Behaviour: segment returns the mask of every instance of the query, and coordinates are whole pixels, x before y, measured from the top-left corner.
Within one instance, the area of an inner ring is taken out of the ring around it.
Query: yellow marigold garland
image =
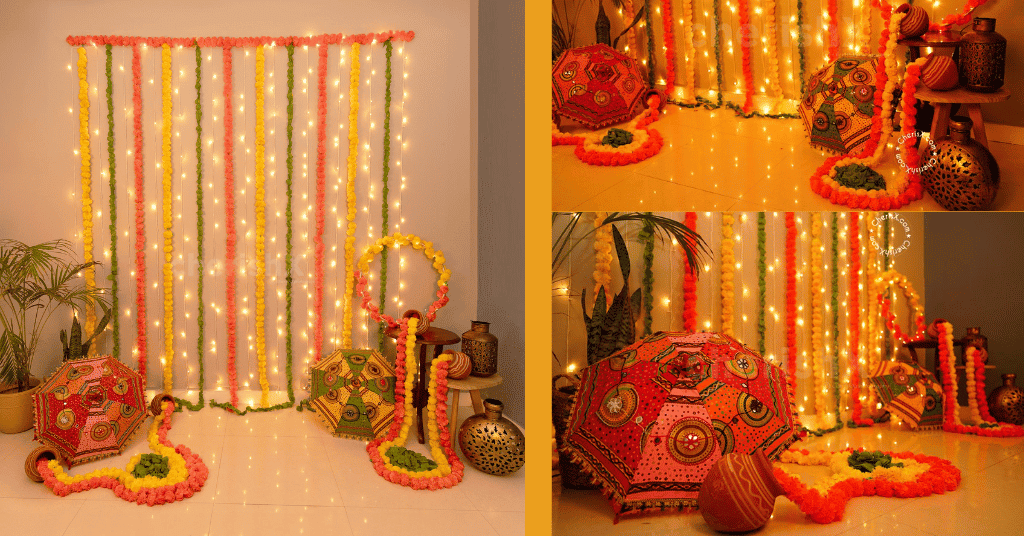
[[[267,376],[265,321],[265,280],[266,274],[265,251],[266,204],[265,197],[265,120],[264,113],[265,97],[264,93],[265,71],[265,54],[263,45],[256,48],[255,77],[256,102],[255,113],[256,124],[255,129],[255,207],[256,229],[255,247],[256,253],[256,347],[258,362],[259,381],[261,389],[261,407],[267,407],[269,403],[269,384]]]
[[[83,229],[83,258],[85,263],[93,262],[93,231],[91,185],[91,161],[89,127],[90,104],[88,94],[89,85],[87,79],[87,56],[85,47],[78,47],[77,71],[79,80],[80,122],[80,143]],[[92,333],[95,328],[96,322],[95,308],[88,305],[85,309],[86,318],[85,333]],[[87,288],[95,288],[95,268],[91,266],[83,271]],[[97,344],[90,347],[89,356],[95,355]]]
[[[611,290],[611,264],[613,259],[612,252],[612,237],[611,226],[601,224],[607,216],[607,212],[596,212],[594,222],[595,230],[594,235],[595,267],[593,275],[595,283],[594,289],[595,297],[600,289],[604,287],[606,300],[609,305],[613,298]]]
[[[173,175],[171,157],[172,104],[171,75],[171,53],[169,44],[165,43],[162,46],[162,158],[161,166],[163,173],[163,223],[164,253],[163,276],[164,300],[164,373],[163,389],[170,392],[173,385],[174,334],[173,332],[174,318],[173,277],[172,265],[173,255],[173,236],[172,193]]]
[[[731,212],[722,212],[721,270],[721,293],[722,297],[721,314],[722,332],[727,335],[733,336],[734,310],[734,280],[735,264],[733,234],[733,227],[734,219]]]
[[[350,73],[350,94],[349,131],[348,135],[349,143],[349,154],[347,160],[347,222],[345,248],[345,263],[346,275],[345,284],[342,343],[344,348],[350,348],[352,344],[352,296],[354,287],[353,266],[353,261],[355,257],[356,200],[355,195],[355,181],[357,166],[358,140],[359,85],[360,67],[359,59],[360,43],[353,43],[350,53],[351,68]]]
[[[683,50],[685,65],[684,64],[686,94],[684,102],[689,103],[696,103],[696,98],[695,81],[696,77],[695,73],[696,51],[694,44],[693,19],[693,0],[683,0],[683,15],[682,19],[683,29]]]
[[[821,213],[812,211],[811,216],[810,269],[811,321],[812,368],[814,377],[814,392],[816,423],[819,428],[825,428],[830,415],[827,411],[826,404],[825,372],[823,358],[824,352],[822,336],[823,314],[823,299],[824,288],[822,276],[822,259],[823,251],[821,237],[822,224]]]

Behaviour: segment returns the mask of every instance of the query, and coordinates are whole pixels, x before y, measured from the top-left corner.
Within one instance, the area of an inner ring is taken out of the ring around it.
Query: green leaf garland
[[[650,335],[652,331],[653,291],[653,284],[654,280],[653,273],[654,229],[653,225],[648,219],[639,234],[638,239],[644,244],[643,257],[643,265],[642,292],[644,308],[643,313],[644,335]]]
[[[390,130],[391,108],[392,59],[393,47],[391,39],[384,41],[386,62],[385,75],[385,89],[383,149],[382,194],[381,212],[382,216],[381,232],[383,237],[389,233],[389,188],[388,184],[390,155]],[[386,301],[387,275],[388,248],[384,248],[380,255],[380,302],[382,310]],[[378,323],[378,349],[382,352],[384,347],[386,323]]]
[[[105,47],[106,62],[105,66],[108,134],[107,132],[108,150],[108,158],[110,223],[109,227],[111,239],[111,267],[108,279],[111,283],[111,306],[113,311],[111,320],[113,344],[112,355],[115,360],[119,360],[120,352],[120,327],[118,298],[117,229],[117,219],[116,202],[117,198],[116,179],[116,164],[114,130],[112,63],[112,45],[108,43]]]
[[[758,273],[758,346],[760,355],[765,355],[766,349],[765,335],[766,333],[765,310],[766,300],[766,216],[765,212],[758,212],[758,259],[757,263]]]
[[[841,423],[840,412],[840,405],[839,358],[839,339],[838,320],[839,308],[838,291],[839,287],[838,248],[838,213],[832,212],[831,232],[832,236],[832,250],[831,267],[832,271],[831,284],[832,338],[832,369],[833,391],[836,405],[835,410],[836,420]]]
[[[648,63],[647,67],[648,81],[648,86],[653,89],[655,85],[654,68],[655,70],[654,41],[654,30],[652,20],[650,4],[650,0],[645,0],[645,21],[647,33],[647,47]]]

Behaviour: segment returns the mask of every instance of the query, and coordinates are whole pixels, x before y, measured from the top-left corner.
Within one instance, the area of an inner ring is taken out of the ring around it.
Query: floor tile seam
[[[602,210],[598,208],[583,208],[582,206],[630,178],[630,175],[636,175],[636,171],[631,171],[626,176],[598,192],[593,195],[589,196],[585,199],[577,200],[571,204],[571,208],[567,208],[563,211],[571,212]],[[557,209],[553,207],[553,210],[562,211],[563,209]]]
[[[67,523],[67,525],[61,533],[63,535],[68,535],[70,530],[73,525],[74,527],[74,522],[77,517],[82,510],[82,508],[84,505],[84,501],[79,501],[78,509],[74,511],[76,512],[71,517]]]

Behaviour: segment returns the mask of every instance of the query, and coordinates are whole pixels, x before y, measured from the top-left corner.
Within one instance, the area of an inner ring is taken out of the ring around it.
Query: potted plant
[[[77,313],[97,304],[101,304],[106,313],[107,307],[103,289],[86,287],[79,274],[98,262],[76,263],[69,241],[57,240],[30,246],[16,240],[0,239],[0,322],[4,331],[0,336],[0,431],[7,433],[19,433],[32,427],[32,395],[41,380],[30,376],[32,364],[43,332],[52,314],[66,305]]]

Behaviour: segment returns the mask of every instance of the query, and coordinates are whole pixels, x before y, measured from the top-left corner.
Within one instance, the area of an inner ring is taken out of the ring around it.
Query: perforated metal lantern
[[[986,148],[976,141],[970,138],[972,123],[970,119],[962,117],[954,117],[950,122],[950,137],[939,141],[930,152],[922,167],[926,190],[941,205],[948,210],[987,210],[993,202],[999,187],[999,170],[997,162]]]
[[[522,432],[510,421],[502,416],[503,404],[496,399],[485,399],[484,404],[484,413],[475,415],[465,420],[458,433],[458,440],[461,449],[468,462],[481,471],[498,476],[508,475],[519,470],[525,464],[525,438]]]

